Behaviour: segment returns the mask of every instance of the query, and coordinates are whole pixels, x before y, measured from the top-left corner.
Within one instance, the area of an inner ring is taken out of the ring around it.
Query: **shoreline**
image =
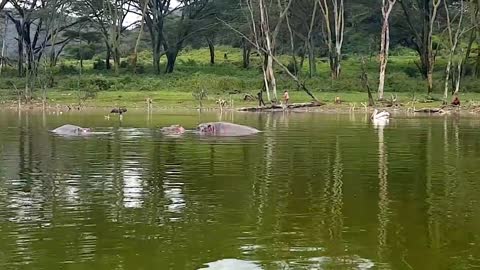
[[[432,103],[418,104],[414,107],[408,106],[373,106],[369,107],[363,106],[353,106],[345,104],[325,103],[319,106],[302,108],[284,109],[275,108],[275,109],[252,111],[242,111],[247,106],[235,107],[226,107],[222,109],[218,106],[205,106],[201,109],[196,107],[182,106],[172,104],[163,106],[152,106],[150,110],[145,106],[133,106],[127,107],[128,111],[150,113],[156,113],[168,111],[187,112],[196,112],[200,111],[204,112],[231,113],[229,112],[246,113],[280,113],[284,112],[301,113],[323,113],[327,114],[372,113],[374,109],[385,110],[393,114],[425,115],[428,116],[437,115],[464,114],[475,115],[480,114],[480,107],[476,106],[466,106],[454,107],[450,105],[444,106],[432,106]],[[58,104],[52,105],[47,103],[45,108],[42,103],[35,102],[30,104],[22,104],[19,110],[24,111],[40,112],[43,111],[58,113],[77,112],[102,112],[106,114],[110,114],[110,110],[118,106],[111,106],[86,104],[81,106],[68,104]],[[15,102],[0,103],[0,111],[18,111],[20,106]],[[427,112],[430,110],[438,110],[439,108],[440,112]],[[423,112],[416,111],[414,110],[428,110]]]

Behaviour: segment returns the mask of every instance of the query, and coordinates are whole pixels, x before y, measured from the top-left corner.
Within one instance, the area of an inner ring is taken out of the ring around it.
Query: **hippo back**
[[[210,135],[217,136],[243,136],[255,134],[261,132],[254,128],[246,126],[225,122],[212,122],[210,123],[204,123],[199,125],[197,129],[199,130],[200,134]]]
[[[78,126],[67,124],[68,125],[64,125],[53,130],[51,131],[57,134],[66,135],[78,135],[84,129]]]

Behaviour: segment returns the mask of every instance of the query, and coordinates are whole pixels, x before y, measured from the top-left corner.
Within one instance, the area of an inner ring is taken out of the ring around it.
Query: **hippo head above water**
[[[213,123],[202,123],[197,126],[196,130],[201,133],[213,133],[215,129]]]
[[[53,132],[60,135],[86,135],[91,133],[91,129],[89,128],[83,128],[78,126],[67,124],[68,125],[64,125],[53,130],[51,131]]]
[[[161,128],[161,131],[166,134],[175,135],[179,135],[184,133],[186,129],[179,125],[172,125],[168,127],[165,127]]]

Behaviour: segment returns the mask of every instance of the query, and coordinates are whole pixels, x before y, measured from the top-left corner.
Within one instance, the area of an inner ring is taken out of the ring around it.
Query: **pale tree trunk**
[[[1,57],[2,57],[0,64],[0,75],[2,72],[2,70],[5,65],[5,60],[6,42],[6,38],[8,27],[8,17],[9,16],[5,15],[4,22],[4,33],[2,41]],[[4,5],[5,5],[4,2],[6,3],[6,1],[5,0],[0,4],[4,4],[1,6],[2,10]]]
[[[264,73],[265,87],[269,101],[278,101],[276,80],[274,72],[274,59],[275,41],[280,29],[280,27],[287,14],[293,0],[289,0],[285,7],[282,6],[281,0],[277,0],[278,8],[280,13],[275,27],[273,31],[270,30],[268,9],[264,0],[259,0],[258,4],[260,16],[260,26],[262,42],[262,46],[266,58],[264,62],[264,66],[262,69]],[[253,26],[254,34],[257,35],[255,23],[255,19],[253,15],[253,10],[251,2],[248,2]],[[261,45],[258,41],[259,37],[256,37],[256,45]],[[270,96],[269,91],[271,88],[273,99]]]
[[[287,27],[289,32],[291,49],[292,57],[294,68],[294,74],[297,75],[298,73],[298,66],[295,53],[295,49],[293,36],[293,31],[290,24],[288,17],[287,15],[286,19]]]
[[[378,91],[378,99],[383,101],[384,96],[385,74],[388,61],[389,51],[389,44],[390,38],[389,29],[390,31],[389,24],[389,17],[394,6],[397,0],[382,0],[382,11],[383,21],[381,34],[380,55],[379,54],[380,66],[379,80]]]
[[[455,79],[455,85],[453,93],[453,95],[459,94],[458,93],[460,89],[460,85],[462,73],[462,63],[463,62],[459,61],[457,63],[457,74],[456,72],[457,77]]]
[[[441,0],[433,0],[433,9],[429,23],[429,26],[427,40],[427,58],[428,60],[426,64],[427,68],[427,81],[428,85],[427,94],[429,95],[432,93],[433,89],[433,73],[435,61],[435,56],[433,50],[433,40],[432,42],[433,30],[435,21],[439,6],[440,6]]]
[[[112,2],[103,1],[104,7],[108,12],[110,16],[110,31],[111,31],[109,35],[111,39],[110,41],[111,51],[114,62],[114,72],[118,75],[121,58],[120,51],[120,38],[123,31],[123,23],[127,14],[129,13],[131,3],[127,0],[116,0]],[[124,5],[128,5],[125,12]]]
[[[289,69],[278,60],[273,53],[272,50],[268,50],[263,46],[259,43],[260,36],[257,31],[256,28],[255,18],[253,12],[252,4],[251,0],[247,0],[247,5],[249,10],[251,23],[254,36],[254,41],[252,41],[246,37],[243,33],[239,31],[226,22],[221,20],[224,23],[231,29],[240,35],[251,43],[256,49],[260,53],[265,54],[274,62],[283,69],[285,73],[289,76],[296,82],[297,86],[306,92],[313,100],[318,101],[315,96],[311,93],[305,85],[305,83],[300,82],[297,76],[290,72]],[[292,0],[289,0],[287,5],[280,14],[278,21],[272,36],[275,38],[278,33],[280,29],[280,24],[283,19],[286,16],[290,6],[291,6]],[[268,90],[267,75],[268,74],[265,68],[265,65],[262,65],[262,68],[264,75],[265,88],[268,96],[269,94]],[[268,63],[268,59],[264,59]],[[264,7],[261,9],[265,11]],[[281,5],[279,0],[279,6]]]
[[[335,60],[334,65],[335,69],[334,77],[335,79],[339,78],[341,70],[341,59],[342,55],[341,51],[343,43],[344,29],[344,1],[340,0],[340,5],[337,0],[334,0],[333,3],[334,8],[335,32]]]
[[[257,24],[255,20],[254,11],[252,0],[247,0],[246,2],[249,12],[250,17],[251,29],[253,33],[254,41],[252,43],[255,47],[259,55],[265,55],[266,53],[264,50],[263,46],[260,45],[262,41],[261,40],[261,33],[258,33],[257,28]],[[265,64],[261,65],[262,69],[263,79],[264,83],[264,87],[263,87],[267,95],[267,99],[270,103],[271,101],[269,88],[269,84],[267,78],[267,73],[265,68]],[[249,41],[247,37],[244,36],[244,40],[248,40]],[[266,57],[263,61],[263,63],[267,62],[266,61]],[[260,26],[260,30],[262,30],[262,26]],[[231,28],[236,31],[238,31],[234,28]],[[229,26],[231,25],[226,24]]]
[[[309,57],[309,78],[313,77],[317,73],[315,57],[314,47],[312,34],[313,32],[315,20],[317,9],[317,2],[314,3],[314,8],[312,12],[312,18],[311,18],[309,30],[307,35],[308,45],[307,45]]]
[[[460,0],[460,10],[458,16],[454,16],[459,18],[457,24],[455,33],[453,33],[452,26],[452,20],[450,17],[450,13],[448,7],[448,3],[444,0],[444,4],[446,17],[448,38],[449,46],[449,53],[448,60],[445,73],[444,98],[444,104],[448,103],[447,102],[449,89],[449,82],[451,70],[452,62],[457,50],[457,47],[461,36],[464,32],[463,25],[462,26],[463,21],[464,11],[464,1]],[[455,78],[459,85],[461,74],[457,74],[458,78]],[[461,70],[461,63],[460,68]]]
[[[418,2],[411,0],[402,0],[400,3],[406,17],[406,21],[414,36],[414,42],[418,53],[420,57],[420,63],[417,65],[422,74],[427,81],[427,94],[430,95],[433,89],[433,72],[435,61],[435,53],[433,50],[433,45],[432,36],[439,7],[442,0],[425,0]],[[412,12],[418,12],[419,19],[422,28],[419,32],[416,25],[412,19]],[[415,3],[419,3],[419,7],[415,7]]]
[[[268,92],[271,89],[273,97],[273,101],[278,101],[277,100],[277,96],[276,81],[273,68],[273,61],[271,57],[273,54],[272,43],[270,33],[267,10],[265,6],[264,0],[259,0],[259,6],[261,26],[262,33],[264,38],[265,48],[267,52],[265,55],[266,59],[266,63],[264,69],[264,73],[265,80],[267,84],[266,88],[267,90],[267,96],[269,101],[272,101],[272,100]]]
[[[141,23],[138,36],[137,37],[134,49],[132,62],[134,73],[138,72],[137,71],[138,52],[138,48],[140,43],[143,32],[145,21],[145,17],[146,11],[148,4],[148,0],[146,0],[144,4],[143,4],[141,20]]]
[[[341,71],[341,64],[342,52],[341,52],[343,44],[345,23],[344,22],[344,0],[333,0],[329,1],[325,0],[318,0],[319,7],[320,7],[323,19],[323,30],[324,42],[326,43],[329,53],[329,60],[332,80],[339,78]],[[330,13],[332,9],[333,13],[333,17],[332,19]]]

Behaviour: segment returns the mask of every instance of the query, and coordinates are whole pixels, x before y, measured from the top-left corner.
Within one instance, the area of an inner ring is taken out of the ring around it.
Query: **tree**
[[[436,52],[434,52],[432,36],[434,31],[435,22],[440,4],[442,0],[399,0],[412,36],[410,42],[418,53],[420,57],[420,63],[416,64],[422,74],[427,80],[428,85],[427,88],[427,95],[430,95],[433,89],[433,72],[435,61]]]
[[[147,6],[147,4],[148,0],[146,0],[144,4],[143,2],[143,6],[141,5],[140,5],[142,8],[141,18],[141,23],[138,35],[135,43],[132,61],[133,69],[136,74],[137,68],[138,49],[141,39],[144,30],[145,18],[148,4]]]
[[[273,31],[271,29],[270,22],[274,20],[270,15],[268,4],[265,0],[259,0],[255,4],[255,0],[247,0],[247,4],[250,14],[250,21],[255,41],[256,47],[259,53],[264,56],[262,68],[264,80],[264,87],[266,91],[268,101],[277,101],[277,88],[274,70],[274,60],[276,40],[280,30],[283,21],[287,15],[292,2],[292,0],[288,0],[286,3],[282,3],[282,0],[278,0],[276,7],[279,13]],[[269,94],[271,90],[273,97]],[[259,19],[256,18],[258,15]]]
[[[317,27],[320,23],[320,17],[318,13],[318,1],[301,0],[299,1],[294,1],[290,10],[290,16],[289,21],[293,27],[292,26],[294,35],[302,40],[303,46],[303,53],[307,52],[309,63],[309,76],[311,77],[317,73],[316,67],[315,52],[315,43],[314,34],[316,33]],[[301,61],[300,67],[303,66],[303,61]]]
[[[17,34],[18,54],[18,72],[19,76],[26,76],[25,99],[29,101],[34,87],[40,61],[47,48],[54,50],[55,46],[61,45],[68,41],[68,39],[57,41],[56,38],[58,34],[83,21],[84,17],[66,19],[66,15],[71,7],[71,2],[64,0],[54,0],[50,1],[44,0],[39,1],[33,0],[29,1],[11,0],[10,2],[14,8],[14,12],[10,11],[6,13],[9,19],[14,23]],[[23,66],[26,60],[26,68]]]
[[[448,54],[446,70],[445,69],[444,101],[445,105],[447,103],[449,87],[449,81],[451,73],[452,62],[455,60],[454,58],[457,53],[457,48],[458,48],[461,36],[465,33],[464,18],[465,8],[464,1],[460,0],[457,14],[451,18],[450,13],[449,6],[446,0],[444,0],[445,13],[446,19],[446,23],[448,50]],[[453,92],[455,93],[459,91],[459,86],[460,82],[461,72],[456,72],[457,78],[454,78],[456,82],[456,86]],[[461,70],[461,60],[460,61],[457,56],[458,65]]]
[[[167,58],[166,73],[172,73],[175,65],[178,54],[182,49],[187,39],[196,35],[201,36],[206,31],[218,23],[210,20],[215,13],[214,5],[210,5],[210,0],[184,0],[183,5],[185,5],[180,8],[181,16],[175,20],[175,30],[166,31],[169,33],[163,41],[163,45]]]
[[[380,63],[379,86],[378,87],[378,99],[383,101],[384,94],[385,74],[388,61],[390,42],[390,35],[389,18],[393,8],[397,0],[382,0],[382,16],[383,20],[381,34],[380,53],[379,57]]]
[[[332,80],[339,78],[341,71],[342,48],[344,39],[345,21],[345,15],[344,0],[317,0],[320,8],[323,20],[322,28],[324,41],[328,49],[330,67]],[[333,13],[333,18],[331,14],[331,13]]]

